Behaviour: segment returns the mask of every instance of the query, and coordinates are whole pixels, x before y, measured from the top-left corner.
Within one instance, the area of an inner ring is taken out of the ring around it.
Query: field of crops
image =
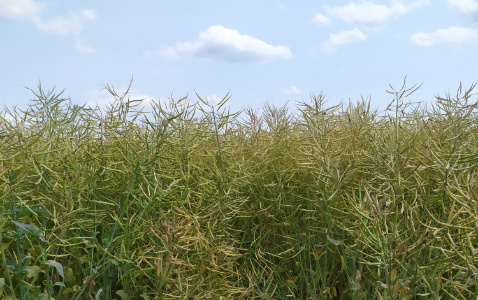
[[[297,103],[297,113],[291,113],[284,107],[265,106],[260,113],[252,110],[235,113],[226,110],[228,97],[212,106],[199,98],[194,105],[186,98],[171,101],[168,105],[153,104],[152,112],[146,114],[138,109],[140,103],[107,87],[115,102],[103,109],[76,106],[54,91],[46,92],[40,86],[28,109],[5,108],[0,117],[0,298],[7,299],[384,299],[467,299],[478,296],[478,103],[472,87],[441,97],[428,107],[407,102],[408,97],[418,86],[408,87],[404,85],[390,91],[393,101],[385,112],[374,110],[366,100],[327,108],[324,94],[311,97],[309,102]]]

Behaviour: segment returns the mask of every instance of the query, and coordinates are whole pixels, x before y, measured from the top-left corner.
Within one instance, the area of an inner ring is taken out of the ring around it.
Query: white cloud
[[[441,29],[434,32],[420,32],[413,34],[410,38],[410,43],[415,44],[421,46],[431,46],[436,44],[451,43],[457,44],[458,43],[465,43],[474,41],[478,40],[478,30],[470,28],[453,26],[445,29]]]
[[[319,25],[326,25],[330,23],[330,19],[326,16],[319,13],[316,13],[313,20],[314,22],[315,23]]]
[[[164,98],[154,97],[150,95],[142,93],[134,89],[130,88],[125,100],[130,99],[131,101],[136,100],[141,100],[134,103],[136,111],[142,110],[149,119],[154,106],[161,105],[161,108],[167,112],[175,112],[184,110],[195,105],[195,102],[187,98],[179,102],[178,99],[172,97]],[[95,109],[98,108],[104,112],[115,102],[115,97],[108,92],[105,88],[99,90],[95,89],[88,92],[88,101],[85,101],[85,108],[91,108]],[[129,88],[123,85],[123,87],[114,89],[118,96],[123,96]],[[207,101],[211,101],[215,104],[214,100],[218,102],[222,99],[215,95],[206,97]],[[207,106],[204,110],[208,111]]]
[[[23,18],[27,19],[32,17],[36,17],[40,16],[43,11],[45,6],[44,3],[35,2],[31,0],[0,0],[0,14],[1,14],[7,17],[16,18]]]
[[[77,51],[82,53],[93,54],[97,52],[97,50],[90,46],[85,45],[81,43],[77,43],[76,47]]]
[[[82,9],[81,11],[80,9],[80,14],[87,20],[96,20],[97,18],[97,16],[96,11],[89,9]]]
[[[90,46],[84,43],[83,41],[77,40],[76,46],[76,50],[79,52],[89,54],[96,54],[105,53],[109,53],[109,51],[97,49]]]
[[[236,63],[263,63],[272,61],[278,59],[292,59],[292,54],[288,46],[272,46],[260,40],[247,35],[240,34],[238,31],[218,25],[209,27],[206,31],[201,32],[197,40],[190,42],[179,43],[173,48],[166,48],[167,52],[162,53],[173,57],[181,52],[190,54],[196,57],[209,58],[214,60],[225,61]]]
[[[478,11],[478,1],[474,0],[448,0],[448,1],[452,6],[456,7],[459,11],[463,13],[468,14],[474,13]]]
[[[90,107],[93,108],[99,107],[103,112],[108,107],[115,102],[115,97],[108,92],[104,87],[103,89],[99,90],[90,90],[88,97],[88,101],[86,101],[86,108]],[[136,109],[144,108],[147,110],[151,107],[151,103],[154,98],[148,95],[142,94],[134,90],[130,89],[126,99],[135,100],[142,100]],[[115,90],[118,95],[121,96],[129,89],[126,86],[121,88],[116,88]]]
[[[283,90],[285,94],[290,95],[297,95],[301,93],[301,90],[298,88],[294,86],[291,86]]]
[[[2,111],[0,114],[0,119],[2,119],[6,121],[12,125],[16,124],[16,122],[18,119],[15,115],[15,114],[10,111]]]
[[[286,10],[287,8],[287,6],[283,4],[281,4],[277,7],[281,10]]]
[[[223,99],[217,95],[213,95],[215,94],[211,95],[207,95],[205,101],[209,104],[207,105],[213,106],[217,106],[220,102]]]
[[[40,30],[58,35],[67,35],[77,33],[83,29],[86,22],[97,19],[95,11],[86,9],[70,12],[67,17],[59,16],[55,17],[49,20],[45,20],[43,17],[43,13],[45,9],[45,4],[42,2],[37,2],[30,0],[0,0],[0,14],[10,18],[19,19],[33,23],[36,28]]]
[[[175,59],[175,60],[180,58],[175,49],[176,48],[169,46],[171,47],[165,47],[159,50],[147,51],[145,51],[146,56],[148,57],[157,56],[161,56],[170,59]]]
[[[351,43],[365,40],[367,37],[366,35],[362,33],[359,29],[355,28],[353,30],[345,31],[340,32],[335,34],[330,34],[329,39],[322,43],[322,48],[328,52],[331,52],[335,50],[339,46]]]
[[[429,0],[419,0],[409,5],[406,5],[400,2],[395,1],[393,5],[389,6],[379,4],[369,1],[365,1],[358,4],[351,2],[342,6],[330,7],[326,6],[326,10],[329,15],[339,18],[346,22],[358,25],[362,25],[370,27],[380,27],[389,21],[399,19],[401,16],[418,7],[429,3]]]
[[[94,11],[85,9],[77,12],[71,12],[68,17],[56,17],[48,21],[40,20],[36,22],[36,25],[40,30],[53,33],[62,36],[74,33],[78,33],[82,31],[84,27],[85,22],[87,21],[96,19],[96,15]]]

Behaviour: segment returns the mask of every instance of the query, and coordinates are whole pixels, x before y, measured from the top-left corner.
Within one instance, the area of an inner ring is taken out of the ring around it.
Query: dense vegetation
[[[138,109],[140,103],[107,87],[116,100],[105,109],[76,106],[53,91],[35,91],[36,98],[26,110],[5,108],[0,119],[0,295],[5,299],[418,299],[468,299],[478,295],[478,174],[478,103],[472,101],[474,84],[468,91],[459,88],[456,96],[438,97],[430,108],[404,101],[417,87],[407,88],[405,82],[399,90],[390,89],[394,100],[385,112],[374,111],[366,100],[326,108],[324,95],[313,96],[308,103],[297,103],[297,113],[291,113],[284,107],[265,106],[260,114],[252,110],[234,114],[225,109],[228,96],[215,106],[200,99],[194,106],[187,98],[171,101],[167,106],[156,103],[148,114]]]

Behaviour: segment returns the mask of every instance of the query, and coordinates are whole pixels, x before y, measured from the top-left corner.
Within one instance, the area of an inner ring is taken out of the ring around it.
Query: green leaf
[[[126,292],[123,290],[118,290],[116,293],[117,295],[121,297],[121,299],[125,300],[129,300],[130,299]]]
[[[51,297],[50,299],[48,293],[40,293],[42,294],[38,294],[35,298],[32,299],[35,300],[49,300],[47,299],[55,300],[55,298]]]
[[[66,288],[66,285],[62,282],[56,282],[55,281],[54,286],[60,286]]]
[[[39,237],[41,241],[47,243],[48,241],[44,238],[44,234],[42,233],[40,233]]]
[[[61,263],[51,260],[50,260],[45,263],[49,265],[49,266],[54,267],[62,278],[64,278],[64,274],[63,267],[61,264]]]
[[[12,222],[20,228],[28,232],[36,235],[39,236],[41,232],[39,228],[33,225],[14,221],[12,219]]]
[[[28,264],[28,263],[33,257],[29,255],[26,256],[22,258],[22,263],[24,264]]]
[[[76,283],[75,278],[72,268],[67,267],[67,268],[64,269],[65,276],[64,281],[68,286],[72,286]]]
[[[339,245],[343,244],[343,241],[335,240],[333,239],[328,235],[326,236],[328,241],[335,245]]]
[[[22,271],[25,272],[28,278],[37,278],[38,274],[39,274],[40,270],[37,266],[25,266]]]

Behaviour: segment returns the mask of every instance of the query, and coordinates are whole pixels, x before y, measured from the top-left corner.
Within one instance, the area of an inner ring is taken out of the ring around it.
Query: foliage
[[[231,113],[225,108],[229,95],[215,106],[198,97],[199,103],[191,104],[187,97],[164,104],[153,102],[152,111],[147,113],[140,108],[141,100],[131,100],[127,93],[120,95],[107,86],[115,101],[105,109],[76,106],[55,91],[45,92],[41,86],[28,110],[6,109],[0,115],[0,184],[2,192],[0,206],[0,295],[5,299],[417,299],[435,298],[466,299],[478,296],[478,250],[477,177],[478,151],[477,102],[472,102],[474,85],[466,92],[459,88],[456,97],[439,97],[430,109],[404,101],[418,87],[406,88],[405,80],[399,91],[390,87],[394,100],[382,116],[367,100],[325,108],[325,95],[312,96],[310,103],[297,103],[298,114],[292,114],[284,107],[265,106],[261,114],[250,109],[240,113]]]

